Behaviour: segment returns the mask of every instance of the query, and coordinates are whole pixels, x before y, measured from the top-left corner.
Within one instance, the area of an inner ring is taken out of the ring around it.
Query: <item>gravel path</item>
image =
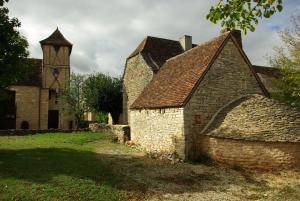
[[[180,201],[184,200],[191,201],[204,201],[209,200],[220,201],[259,200],[275,201],[283,200],[300,201],[300,171],[263,172],[253,171],[237,168],[233,168],[217,164],[193,164],[185,163],[171,164],[167,161],[156,160],[148,157],[143,153],[132,148],[121,145],[101,143],[98,147],[97,153],[106,157],[105,159],[110,163],[111,167],[124,181],[121,187],[129,200],[138,200],[159,201],[163,200],[174,201]]]

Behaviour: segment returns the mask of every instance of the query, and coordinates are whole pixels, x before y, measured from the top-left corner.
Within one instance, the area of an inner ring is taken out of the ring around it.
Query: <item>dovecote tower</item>
[[[40,42],[42,48],[43,54],[42,79],[42,89],[48,91],[49,96],[47,101],[45,100],[48,104],[48,129],[55,128],[53,129],[62,128],[73,128],[73,115],[65,112],[65,108],[69,106],[65,103],[59,101],[59,94],[70,82],[70,56],[72,49],[72,45],[62,34],[58,28],[48,37]]]
[[[49,37],[39,42],[41,43],[43,54],[43,71],[42,76],[43,84],[43,88],[47,88],[50,90],[54,90],[57,92],[64,88],[65,84],[69,83],[70,75],[70,56],[72,49],[72,45],[62,34],[57,28]]]

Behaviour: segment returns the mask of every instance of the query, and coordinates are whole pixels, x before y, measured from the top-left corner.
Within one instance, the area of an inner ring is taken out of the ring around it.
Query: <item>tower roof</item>
[[[63,35],[59,30],[58,27],[49,37],[41,41],[40,42],[41,45],[51,45],[66,46],[70,47],[72,49],[73,44],[69,42]]]

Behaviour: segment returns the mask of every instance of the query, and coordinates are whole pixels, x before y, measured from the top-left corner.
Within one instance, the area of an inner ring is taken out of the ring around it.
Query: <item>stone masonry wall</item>
[[[288,105],[260,95],[252,95],[234,101],[220,110],[215,117],[203,132],[206,135],[216,137],[220,137],[232,139],[236,139],[256,141],[273,142],[300,142],[300,112]]]
[[[199,152],[197,149],[199,141],[199,136],[202,130],[217,111],[228,102],[246,94],[263,94],[263,93],[249,67],[236,47],[233,42],[229,40],[217,58],[185,107],[184,112],[185,131],[187,138],[187,149],[190,149],[189,153],[190,153],[189,157],[192,158],[196,157]]]
[[[49,90],[47,89],[41,89],[41,96],[40,105],[41,103],[40,111],[41,109],[40,114],[40,129],[48,129],[48,114],[49,98]]]
[[[39,96],[40,90],[38,87],[24,86],[12,86],[11,89],[12,90],[16,91],[16,128],[20,130],[22,121],[27,121],[29,124],[29,129],[39,129]]]
[[[138,55],[127,60],[127,61],[124,74],[123,83],[123,118],[124,122],[121,123],[126,124],[130,124],[129,113],[129,109],[132,103],[136,100],[143,90],[151,80],[153,76],[153,72],[146,62],[142,55],[138,53]]]
[[[214,160],[223,163],[228,164],[232,166],[238,166],[246,168],[260,169],[267,170],[291,168],[300,168],[300,143],[269,142],[248,141],[244,140],[236,140],[217,138],[206,136],[202,136],[200,145],[202,153]]]
[[[183,117],[183,108],[169,108],[167,109],[159,109],[137,110],[131,110],[130,114],[131,122],[130,128],[131,130],[131,140],[139,145],[148,152],[153,153],[171,154],[176,153],[181,159],[185,158],[185,145]]]
[[[280,90],[276,87],[275,83],[275,79],[273,77],[269,76],[259,73],[257,73],[257,74],[268,91],[268,92],[272,94],[273,93],[277,92]]]

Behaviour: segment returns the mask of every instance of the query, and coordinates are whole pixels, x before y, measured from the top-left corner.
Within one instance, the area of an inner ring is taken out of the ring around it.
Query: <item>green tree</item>
[[[110,113],[112,116],[114,125],[118,123],[119,116],[122,111],[122,82],[120,78],[115,78],[101,73],[97,73],[89,76],[86,80],[84,85],[83,94],[84,92],[85,101],[88,107],[93,110],[94,113],[103,112]]]
[[[258,19],[263,18],[268,18],[272,16],[275,12],[281,12],[283,8],[282,4],[282,0],[219,0],[217,4],[211,7],[209,14],[207,15],[207,19],[214,23],[221,22],[221,26],[230,29],[234,29],[238,27],[246,34],[247,30],[254,31],[255,27],[258,23]]]
[[[88,109],[84,101],[83,90],[83,88],[86,77],[83,75],[72,73],[71,72],[70,80],[70,84],[66,84],[66,85],[65,89],[61,92],[59,94],[59,99],[64,103],[66,103],[66,105],[63,109],[63,111],[67,113],[72,114],[75,116],[75,123],[76,129],[84,119],[84,113],[88,111]]]
[[[27,41],[16,29],[22,25],[17,18],[12,18],[10,19],[8,15],[9,11],[5,4],[9,0],[0,0],[0,97],[3,97],[5,93],[4,92],[7,87],[16,83],[20,80],[24,79],[27,75],[30,68],[30,63],[26,61],[29,54],[27,49],[28,45]]]
[[[300,110],[300,16],[292,17],[293,28],[284,30],[280,34],[282,40],[284,45],[281,47],[274,47],[275,54],[270,59],[270,64],[274,67],[281,68],[282,76],[278,79],[275,82],[279,90],[277,93],[273,94],[273,97],[282,101],[296,105]]]

